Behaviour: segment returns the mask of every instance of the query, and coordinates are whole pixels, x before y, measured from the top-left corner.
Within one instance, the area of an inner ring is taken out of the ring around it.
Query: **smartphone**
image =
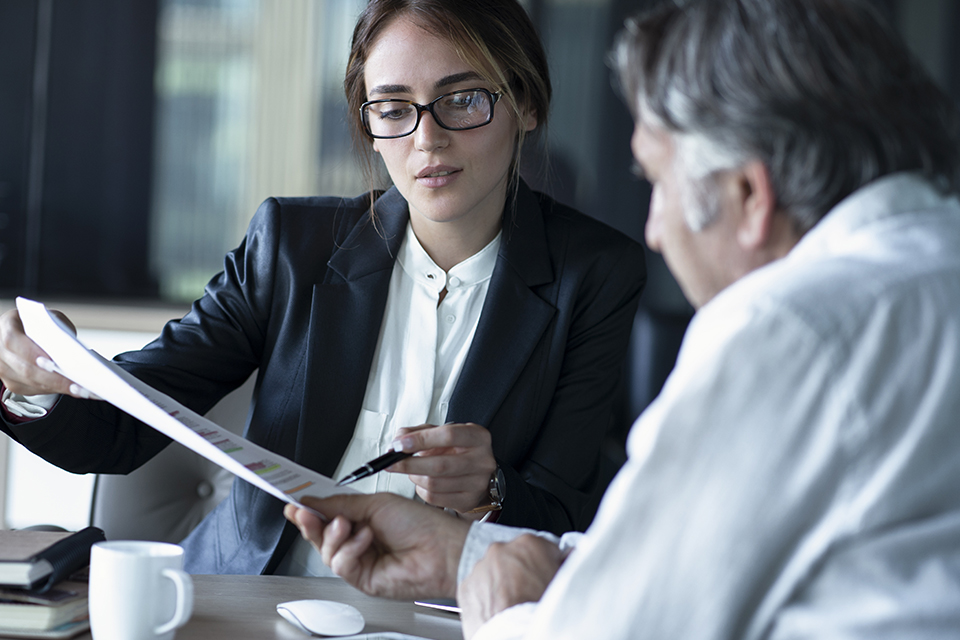
[[[455,599],[439,599],[419,600],[415,601],[415,604],[421,606],[453,613],[460,613],[460,609]]]

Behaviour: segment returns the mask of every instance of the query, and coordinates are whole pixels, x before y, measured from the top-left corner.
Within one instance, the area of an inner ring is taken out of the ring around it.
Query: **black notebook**
[[[95,527],[88,527],[75,533],[43,532],[20,530],[0,531],[0,585],[33,589],[42,593],[58,582],[88,564],[92,545],[105,539],[103,531]]]

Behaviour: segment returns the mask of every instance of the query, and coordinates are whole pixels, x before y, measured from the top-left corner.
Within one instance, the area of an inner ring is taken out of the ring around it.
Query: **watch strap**
[[[486,513],[492,511],[498,511],[502,509],[503,501],[504,497],[503,474],[499,466],[498,466],[491,476],[488,486],[488,497],[490,502],[465,512],[469,514]]]

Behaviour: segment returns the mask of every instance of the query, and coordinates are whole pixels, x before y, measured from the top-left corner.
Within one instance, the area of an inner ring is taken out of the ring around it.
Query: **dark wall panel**
[[[12,290],[22,280],[27,199],[31,87],[35,37],[36,8],[35,0],[4,0],[0,5],[0,291]]]
[[[147,296],[156,294],[147,265],[154,95],[153,81],[157,9],[155,0],[61,0],[55,3],[53,14],[46,157],[44,179],[39,286],[41,292],[54,295]]]
[[[3,0],[0,4],[0,296],[25,295],[52,297],[153,297],[158,292],[147,267],[153,124],[157,0]],[[29,194],[31,179],[40,187],[31,201]],[[44,160],[31,172],[31,158]],[[38,140],[44,143],[31,151],[31,145]],[[35,77],[46,80],[34,88]],[[42,33],[50,34],[46,48]]]

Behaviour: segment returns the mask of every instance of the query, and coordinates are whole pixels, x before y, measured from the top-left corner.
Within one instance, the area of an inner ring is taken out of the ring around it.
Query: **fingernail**
[[[399,452],[412,449],[415,447],[413,438],[409,437],[405,437],[395,441],[393,446],[395,451]]]
[[[76,384],[71,384],[69,388],[71,394],[85,399],[92,399],[92,395],[90,392]]]
[[[41,356],[36,358],[36,365],[40,368],[48,372],[55,372],[55,365],[53,361],[45,357]]]

